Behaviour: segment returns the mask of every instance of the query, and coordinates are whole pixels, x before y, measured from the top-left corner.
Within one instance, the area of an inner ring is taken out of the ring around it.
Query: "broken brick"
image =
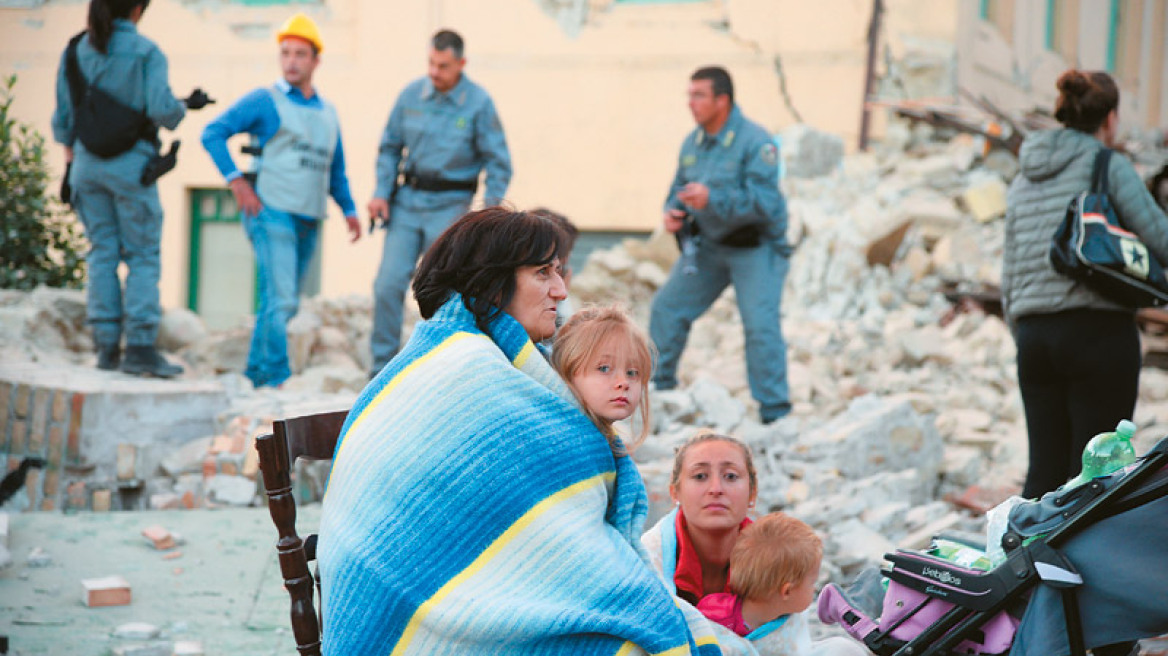
[[[85,593],[84,601],[87,607],[95,607],[129,605],[131,601],[131,589],[127,580],[119,574],[105,577],[81,580]]]
[[[142,530],[142,535],[153,544],[154,548],[160,550],[172,549],[175,545],[175,540],[169,531],[163,527],[158,525],[152,525]]]

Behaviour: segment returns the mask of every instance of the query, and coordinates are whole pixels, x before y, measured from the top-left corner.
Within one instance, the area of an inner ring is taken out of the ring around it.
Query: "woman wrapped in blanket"
[[[323,504],[318,555],[322,586],[324,654],[720,654],[711,626],[686,604],[678,605],[649,564],[639,540],[647,508],[646,492],[631,457],[619,455],[584,412],[536,345],[555,331],[556,303],[566,295],[560,271],[565,235],[552,220],[533,214],[492,207],[465,215],[438,238],[419,266],[413,288],[423,318],[404,348],[367,386],[351,411],[337,448]]]
[[[746,514],[754,507],[758,490],[757,475],[750,448],[736,438],[706,432],[696,435],[676,450],[669,492],[677,506],[641,537],[652,563],[678,597],[696,606],[707,596],[737,592],[730,587],[730,558],[742,530],[753,522]],[[751,647],[762,656],[861,656],[870,653],[859,644],[838,636],[812,642],[806,615],[805,611],[786,616],[781,622],[771,622],[746,635]],[[716,630],[719,642],[731,642],[720,625]]]

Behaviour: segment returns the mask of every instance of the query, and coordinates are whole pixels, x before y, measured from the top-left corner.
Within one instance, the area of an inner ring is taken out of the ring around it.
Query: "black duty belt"
[[[477,180],[464,181],[448,180],[440,178],[414,174],[404,173],[403,178],[404,184],[420,191],[438,192],[445,191],[465,191],[473,193],[477,190],[478,184]]]

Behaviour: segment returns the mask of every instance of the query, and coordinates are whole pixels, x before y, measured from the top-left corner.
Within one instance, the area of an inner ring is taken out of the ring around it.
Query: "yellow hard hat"
[[[288,37],[296,37],[307,41],[313,45],[318,53],[323,52],[323,43],[316,23],[304,13],[297,13],[288,19],[277,33],[277,43]]]

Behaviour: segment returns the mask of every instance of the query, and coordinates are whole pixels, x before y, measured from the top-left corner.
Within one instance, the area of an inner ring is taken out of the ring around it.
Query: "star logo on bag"
[[[1125,268],[1131,275],[1136,276],[1142,279],[1146,279],[1149,272],[1149,262],[1147,249],[1145,245],[1139,241],[1126,239],[1121,242],[1121,247]]]

